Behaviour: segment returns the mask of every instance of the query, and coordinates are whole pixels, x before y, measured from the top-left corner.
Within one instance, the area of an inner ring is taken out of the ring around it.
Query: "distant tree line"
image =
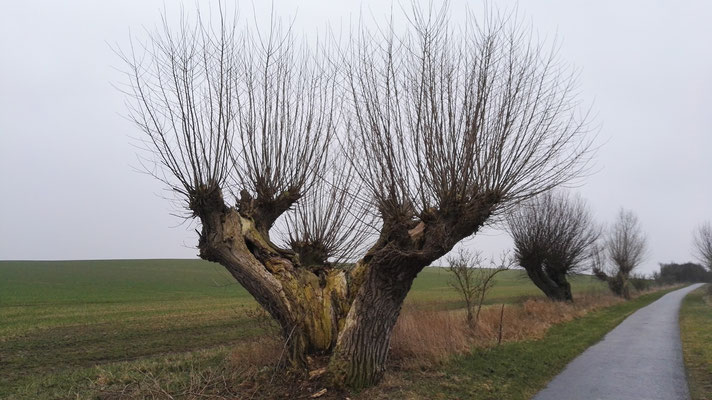
[[[663,284],[685,283],[706,282],[712,282],[712,272],[708,270],[700,264],[689,262],[683,264],[671,263],[660,263],[660,271],[655,273],[653,276],[656,282]]]

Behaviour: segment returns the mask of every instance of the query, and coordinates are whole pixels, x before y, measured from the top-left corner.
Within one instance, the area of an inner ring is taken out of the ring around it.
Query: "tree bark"
[[[379,239],[358,264],[358,286],[351,291],[355,296],[340,333],[328,369],[334,384],[360,388],[376,384],[383,375],[389,350],[391,333],[396,323],[404,301],[418,273],[425,267],[451,250],[456,243],[477,231],[491,214],[491,203],[482,202],[476,211],[465,215],[460,214],[461,207],[455,207],[453,212],[432,211],[418,222],[411,219],[385,221]]]
[[[629,276],[620,272],[614,277],[609,278],[609,286],[613,292],[627,300],[630,300],[631,297],[630,292]]]
[[[528,265],[523,265],[528,275],[532,281],[549,299],[557,301],[567,301],[572,302],[573,300],[570,284],[567,280],[565,274],[552,272],[548,274],[542,264],[526,264]]]
[[[346,318],[343,329],[339,335],[336,347],[329,368],[333,381],[337,384],[344,384],[353,388],[362,388],[378,383],[384,372],[390,344],[391,333],[396,323],[404,300],[418,272],[425,266],[399,266],[397,271],[381,266],[371,265],[366,269],[363,283]]]
[[[594,275],[599,279],[607,283],[611,291],[615,294],[627,300],[631,298],[629,285],[628,276],[619,271],[615,276],[609,276],[603,271],[594,267]]]
[[[573,302],[573,298],[570,284],[566,278],[566,274],[559,273],[552,277],[552,281],[556,283],[556,296],[555,300],[560,301],[564,301]]]
[[[225,267],[235,278],[279,324],[288,349],[287,360],[294,367],[305,367],[307,354],[328,354],[334,347],[340,328],[349,309],[349,290],[347,270],[325,269],[315,272],[299,266],[296,256],[275,247],[256,227],[252,220],[243,216],[234,208],[216,207],[201,213],[202,229],[199,245],[201,258],[219,263]]]

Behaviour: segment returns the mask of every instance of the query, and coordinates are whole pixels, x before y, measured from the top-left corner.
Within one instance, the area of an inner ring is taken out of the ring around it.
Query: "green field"
[[[58,262],[14,261],[0,262],[0,398],[63,398],[69,393],[90,393],[100,374],[124,374],[123,379],[130,383],[139,366],[150,364],[176,368],[173,373],[180,374],[187,365],[191,368],[227,354],[231,345],[261,334],[263,329],[245,313],[255,308],[255,302],[219,265],[198,260],[115,260],[111,261],[64,261]],[[448,272],[441,268],[426,268],[418,277],[407,300],[408,305],[419,307],[456,308],[462,305],[447,284]],[[521,271],[508,271],[498,276],[496,285],[488,299],[489,303],[514,302],[529,296],[542,296]],[[587,275],[573,278],[574,293],[605,290],[604,286]]]

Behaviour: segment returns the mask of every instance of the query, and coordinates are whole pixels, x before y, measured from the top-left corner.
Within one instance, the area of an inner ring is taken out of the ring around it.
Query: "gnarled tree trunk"
[[[609,276],[603,271],[599,268],[594,268],[593,271],[595,276],[602,281],[606,282],[612,292],[617,295],[627,300],[631,298],[630,290],[630,286],[628,276],[620,272],[620,271],[613,276]]]
[[[385,371],[391,335],[405,298],[417,274],[426,266],[449,251],[454,244],[480,227],[489,215],[486,210],[474,219],[463,218],[461,223],[434,223],[428,226],[422,222],[395,223],[384,227],[381,238],[356,265],[346,270],[326,264],[315,266],[302,265],[299,254],[276,247],[260,225],[270,222],[245,203],[238,207],[226,207],[218,190],[206,190],[200,195],[201,201],[192,206],[203,223],[199,246],[201,258],[222,264],[236,279],[280,325],[288,347],[288,362],[294,367],[306,367],[308,355],[332,355],[328,368],[334,384],[355,387],[364,387],[377,383]]]
[[[490,206],[483,204],[476,213],[465,215],[454,212],[433,212],[423,217],[429,222],[419,221],[398,222],[385,221],[379,240],[359,263],[361,277],[358,288],[337,341],[329,368],[334,384],[360,388],[376,384],[384,373],[389,349],[391,333],[396,323],[404,301],[417,275],[422,269],[448,252],[457,242],[477,231],[491,214]]]
[[[301,266],[296,254],[278,248],[257,228],[255,221],[234,208],[225,207],[217,191],[210,203],[197,211],[203,224],[199,246],[201,258],[219,263],[225,267],[235,278],[279,324],[289,349],[288,360],[293,366],[306,366],[306,355],[327,353],[332,350],[336,342],[338,332],[349,309],[349,297],[354,297],[351,291],[356,286],[348,271],[331,268],[310,270]]]
[[[347,316],[343,329],[339,335],[337,345],[329,368],[335,382],[342,383],[355,388],[365,387],[379,381],[384,372],[390,343],[391,333],[396,323],[404,300],[417,274],[425,265],[409,266],[399,266],[396,272],[390,268],[380,268],[376,266],[370,266],[366,268],[364,280]]]
[[[532,281],[549,299],[557,301],[573,301],[570,283],[567,281],[565,273],[552,271],[547,271],[543,265],[539,264],[528,264],[522,266],[527,270],[527,274]]]

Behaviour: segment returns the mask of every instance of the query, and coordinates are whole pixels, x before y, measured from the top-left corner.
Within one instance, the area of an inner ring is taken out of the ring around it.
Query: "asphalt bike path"
[[[667,294],[656,301],[632,314],[605,336],[603,340],[592,346],[566,366],[563,372],[554,378],[547,387],[535,396],[534,400],[688,400],[689,395],[681,346],[678,318],[681,301],[690,292],[703,284],[694,284]]]

